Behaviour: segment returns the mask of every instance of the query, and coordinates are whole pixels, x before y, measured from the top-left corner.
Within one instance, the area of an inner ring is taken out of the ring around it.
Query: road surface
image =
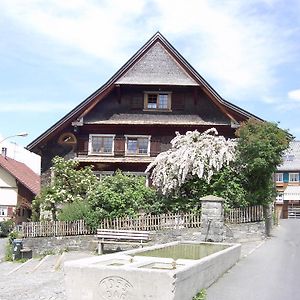
[[[225,274],[207,290],[207,300],[280,300],[284,299],[289,300],[300,300],[300,219],[290,219],[288,220],[281,220],[280,226],[273,230],[272,238],[269,239],[251,254],[246,257],[241,259],[230,271]]]

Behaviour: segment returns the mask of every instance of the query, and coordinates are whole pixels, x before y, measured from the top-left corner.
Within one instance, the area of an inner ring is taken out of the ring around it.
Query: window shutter
[[[161,144],[159,139],[151,138],[150,151],[150,156],[157,156],[161,151]]]
[[[87,139],[82,138],[78,139],[78,154],[87,154],[88,150],[88,139]]]
[[[136,96],[132,96],[131,101],[131,109],[135,110],[142,109],[143,109],[143,103],[144,105],[143,98],[140,94],[139,96],[135,95]]]
[[[122,136],[116,136],[114,140],[114,152],[115,156],[124,156],[125,154],[125,138]]]
[[[172,96],[172,110],[184,110],[185,106],[184,99],[184,94],[173,93]]]

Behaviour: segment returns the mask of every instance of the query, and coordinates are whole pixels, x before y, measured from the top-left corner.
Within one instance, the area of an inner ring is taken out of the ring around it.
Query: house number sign
[[[131,295],[132,293],[131,292],[133,288],[132,284],[125,279],[121,277],[117,276],[110,276],[101,280],[99,284],[100,291],[99,295],[102,297],[99,299],[110,300],[130,300],[132,299]]]

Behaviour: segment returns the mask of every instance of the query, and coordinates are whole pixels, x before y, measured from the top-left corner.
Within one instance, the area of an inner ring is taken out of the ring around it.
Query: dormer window
[[[171,93],[169,92],[145,92],[144,101],[144,110],[170,110],[171,108]]]

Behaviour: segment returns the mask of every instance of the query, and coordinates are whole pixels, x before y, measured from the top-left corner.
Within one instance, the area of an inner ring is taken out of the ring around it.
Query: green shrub
[[[91,208],[91,213],[86,220],[89,225],[93,228],[95,228],[103,218],[110,218],[123,217],[127,216],[132,217],[136,216],[140,211],[149,212],[151,199],[155,198],[156,194],[155,190],[146,186],[144,177],[131,175],[126,175],[119,171],[118,170],[114,176],[105,177],[98,186],[95,187],[93,191],[89,194],[88,201]]]
[[[67,221],[82,220],[87,218],[91,213],[91,209],[88,203],[87,203],[83,201],[79,201],[77,200],[76,202],[70,203],[65,204],[61,210],[58,214],[58,220],[63,221]]]
[[[7,237],[12,230],[13,230],[14,226],[14,222],[11,220],[6,220],[8,221],[4,221],[0,222],[0,237]]]
[[[8,240],[5,249],[5,260],[8,261],[13,261],[13,240],[19,237],[19,236],[18,232],[14,231],[11,231],[8,236]]]
[[[198,292],[196,296],[193,297],[193,300],[205,300],[207,295],[206,290],[207,289],[201,289],[200,292]]]

